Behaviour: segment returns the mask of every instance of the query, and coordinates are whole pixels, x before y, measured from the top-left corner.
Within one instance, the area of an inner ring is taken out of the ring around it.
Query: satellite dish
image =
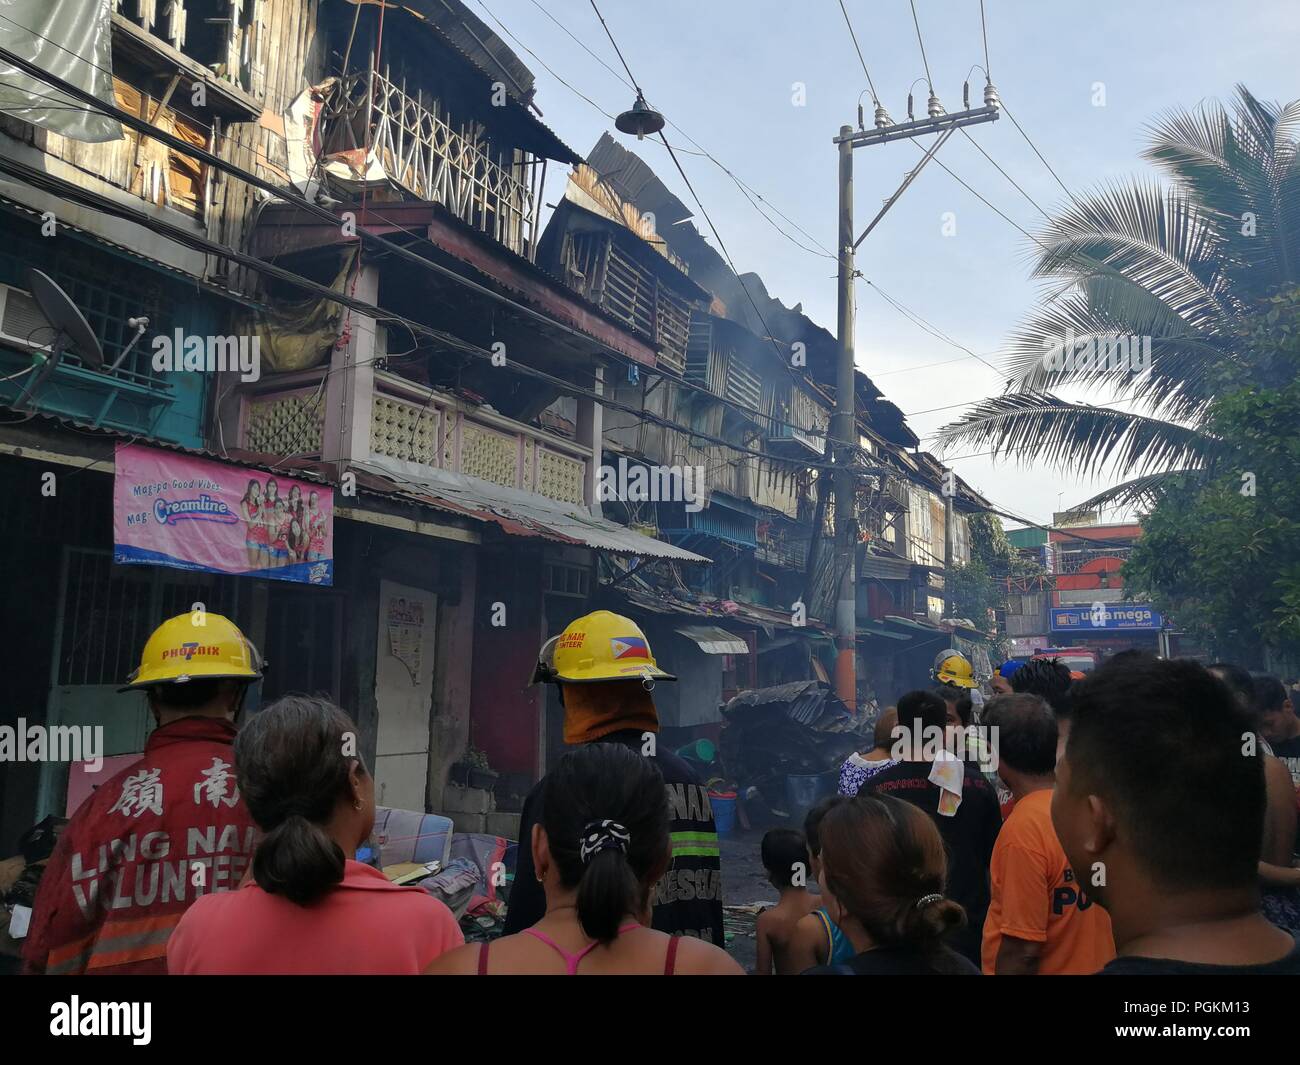
[[[55,351],[60,355],[68,349],[92,369],[99,369],[104,361],[103,352],[97,337],[82,314],[66,293],[47,275],[36,269],[28,269],[27,274],[28,289],[57,334],[52,346],[51,362],[55,361]]]
[[[52,374],[65,352],[71,352],[94,371],[103,367],[104,355],[98,339],[85,318],[67,294],[47,275],[37,269],[29,269],[26,273],[27,287],[56,335],[44,362],[37,367],[15,403],[15,408],[22,409],[26,402]]]

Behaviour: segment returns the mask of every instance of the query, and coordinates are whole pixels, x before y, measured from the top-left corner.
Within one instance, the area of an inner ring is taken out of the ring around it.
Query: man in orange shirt
[[[1015,797],[1015,805],[997,837],[990,865],[991,900],[983,931],[982,968],[985,975],[1030,974],[1088,974],[1097,972],[1116,955],[1108,913],[1091,899],[1070,867],[1051,821],[1051,802],[1055,779],[1057,727],[1051,707],[1035,694],[1011,694],[994,698],[986,709],[985,722],[992,727],[999,775]]]

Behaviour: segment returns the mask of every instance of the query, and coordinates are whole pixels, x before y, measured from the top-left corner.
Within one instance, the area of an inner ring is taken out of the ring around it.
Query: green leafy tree
[[[1044,573],[1041,566],[1019,555],[1007,537],[1000,519],[994,515],[983,513],[970,516],[967,521],[970,561],[965,565],[955,566],[945,579],[950,582],[954,616],[971,619],[980,630],[993,632],[995,612],[1006,610],[1009,589],[1015,582],[1039,577]]]
[[[1143,523],[1145,531],[1123,568],[1125,586],[1131,596],[1148,596],[1157,608],[1175,618],[1179,626],[1210,644],[1218,656],[1261,666],[1266,655],[1294,660],[1300,646],[1300,437],[1300,382],[1268,390],[1241,389],[1218,398],[1211,423],[1225,450],[1205,477],[1178,479],[1168,485]],[[1285,334],[1278,333],[1274,349],[1291,343]]]

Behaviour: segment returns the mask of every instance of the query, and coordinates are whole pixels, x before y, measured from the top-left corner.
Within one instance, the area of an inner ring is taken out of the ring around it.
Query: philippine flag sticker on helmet
[[[611,649],[614,660],[627,659],[643,659],[648,660],[650,657],[649,650],[646,640],[640,637],[632,636],[628,636],[620,638],[611,638]]]

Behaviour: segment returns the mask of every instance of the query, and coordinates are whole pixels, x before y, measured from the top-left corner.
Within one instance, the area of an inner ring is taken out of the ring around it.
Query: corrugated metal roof
[[[749,603],[715,600],[706,602],[688,601],[662,589],[650,591],[629,587],[621,587],[615,590],[617,595],[636,608],[658,614],[672,614],[729,621],[739,625],[761,628],[770,636],[778,630],[797,633],[807,638],[819,638],[825,634],[825,625],[816,619],[808,619],[806,625],[795,626],[790,612]]]
[[[726,630],[716,626],[698,625],[698,626],[678,626],[674,631],[693,641],[707,654],[749,654],[749,647],[745,640]]]
[[[910,579],[913,564],[907,559],[891,555],[885,555],[866,552],[862,557],[859,572],[860,577],[872,577],[880,579],[905,580]]]
[[[60,219],[59,228],[109,249],[115,253],[129,258],[158,271],[182,283],[205,290],[253,309],[262,310],[266,308],[264,303],[228,287],[209,280],[200,278],[174,266],[144,254],[136,248],[129,247],[76,224]],[[0,193],[0,208],[24,215],[37,222],[41,220],[41,211],[10,196]],[[0,188],[12,188],[16,186],[16,182],[0,181]]]
[[[646,536],[604,519],[593,516],[585,506],[551,500],[533,493],[498,485],[473,477],[425,468],[418,471],[394,470],[372,462],[353,462],[352,466],[392,482],[398,494],[483,521],[494,522],[512,535],[538,537],[563,543],[591,547],[614,554],[669,559],[685,562],[708,563],[711,559]]]

